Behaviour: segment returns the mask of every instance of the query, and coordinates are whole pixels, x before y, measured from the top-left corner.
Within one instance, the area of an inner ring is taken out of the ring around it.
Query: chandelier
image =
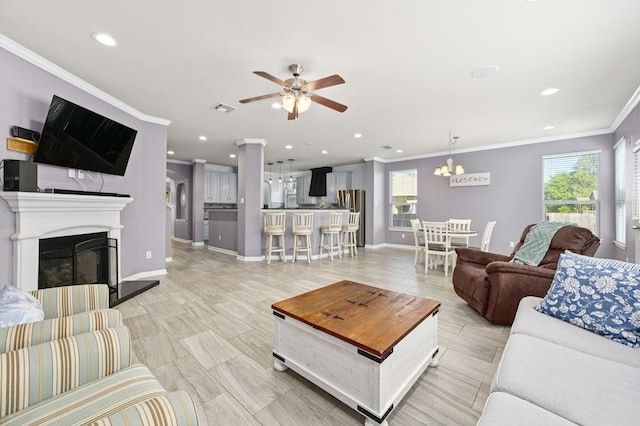
[[[457,136],[451,137],[451,132],[449,132],[449,154],[446,162],[442,164],[436,168],[433,174],[437,176],[450,176],[453,174],[457,175],[461,175],[465,173],[464,167],[460,164],[454,164],[453,160],[451,156],[451,147],[456,144],[458,138]]]

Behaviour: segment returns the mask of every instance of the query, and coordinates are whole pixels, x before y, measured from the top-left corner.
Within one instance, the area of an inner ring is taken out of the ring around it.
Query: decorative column
[[[264,162],[264,147],[267,142],[263,139],[243,139],[236,142],[238,149],[238,230],[237,259],[247,261],[260,261],[262,257],[262,218],[264,174],[263,166]]]
[[[192,169],[192,191],[191,198],[192,242],[193,246],[204,246],[204,166],[207,160],[198,159],[194,159]]]

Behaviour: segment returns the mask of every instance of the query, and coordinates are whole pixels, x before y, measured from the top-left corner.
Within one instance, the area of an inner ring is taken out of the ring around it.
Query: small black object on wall
[[[17,126],[11,126],[11,136],[28,140],[36,142],[40,142],[40,133],[36,131],[24,128]]]

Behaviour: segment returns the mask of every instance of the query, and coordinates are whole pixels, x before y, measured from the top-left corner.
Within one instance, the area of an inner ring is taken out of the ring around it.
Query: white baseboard
[[[194,247],[204,246],[204,241],[201,241],[197,242],[193,242],[190,244]]]
[[[147,278],[159,276],[163,275],[167,275],[167,270],[165,269],[160,269],[162,270],[148,271],[142,272],[126,277],[122,278],[121,282],[122,281],[133,281]]]
[[[172,257],[166,257],[165,260],[165,262],[171,262],[173,261]]]
[[[172,240],[177,242],[184,243],[188,243],[188,244],[192,243],[192,240],[180,239],[182,238],[175,237],[171,237]]]
[[[263,260],[263,258],[261,257],[253,257],[237,256],[236,259],[241,261],[250,262],[258,262]]]
[[[397,248],[401,249],[414,250],[416,246],[412,245],[395,244],[389,243],[383,243],[374,245],[365,244],[365,248],[375,249],[388,248]]]
[[[225,249],[217,247],[211,246],[207,246],[207,248],[208,250],[224,254],[232,255],[237,256],[237,252],[235,251]]]

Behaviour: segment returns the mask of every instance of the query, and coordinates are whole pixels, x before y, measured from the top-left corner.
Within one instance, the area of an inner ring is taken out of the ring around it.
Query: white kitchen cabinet
[[[327,194],[326,199],[328,203],[333,204],[337,204],[337,191],[340,190],[351,189],[351,171],[345,171],[343,172],[338,172],[328,173],[326,177],[327,179],[326,186],[327,184]]]
[[[237,174],[233,173],[209,172],[205,172],[204,179],[204,203],[218,203],[233,204],[237,202]]]
[[[309,192],[311,180],[311,175],[307,176],[303,176],[296,179],[296,183],[297,189],[296,194],[297,204],[316,204],[318,198],[309,196]]]
[[[233,173],[221,173],[220,176],[220,180],[219,203],[227,203],[229,204],[237,202],[237,174]]]

